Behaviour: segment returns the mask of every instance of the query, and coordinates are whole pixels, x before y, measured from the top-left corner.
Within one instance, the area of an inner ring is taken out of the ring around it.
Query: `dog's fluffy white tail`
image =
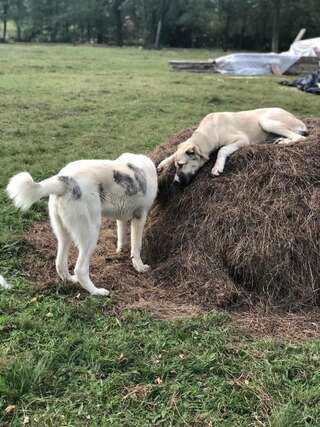
[[[6,281],[2,275],[0,275],[0,288],[7,289],[11,289],[12,287],[12,285],[11,285]]]
[[[66,191],[66,184],[56,176],[54,176],[38,183],[35,182],[30,174],[26,172],[22,172],[12,177],[7,187],[7,193],[10,199],[12,199],[16,207],[25,211],[29,209],[32,205],[43,197],[47,197],[51,194],[55,194],[59,196],[63,195]]]

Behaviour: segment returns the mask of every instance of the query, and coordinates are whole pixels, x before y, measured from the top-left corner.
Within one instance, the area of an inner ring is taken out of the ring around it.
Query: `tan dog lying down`
[[[200,123],[197,129],[189,139],[179,145],[175,153],[161,162],[158,166],[159,172],[174,163],[176,168],[175,181],[185,185],[189,183],[196,173],[209,159],[211,153],[219,149],[217,158],[211,172],[212,176],[218,176],[223,172],[227,158],[233,153],[242,147],[250,145],[263,143],[266,137],[266,133],[272,133],[281,136],[276,142],[279,144],[286,145],[298,142],[302,142],[306,139],[304,135],[308,134],[305,124],[290,113],[280,108],[266,108],[239,112],[221,112],[208,114]]]

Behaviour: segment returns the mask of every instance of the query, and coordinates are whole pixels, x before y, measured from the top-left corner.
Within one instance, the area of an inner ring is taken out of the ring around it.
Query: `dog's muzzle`
[[[193,177],[191,174],[186,175],[182,173],[178,173],[178,172],[175,174],[174,181],[172,182],[180,184],[182,186],[187,186],[191,181]]]

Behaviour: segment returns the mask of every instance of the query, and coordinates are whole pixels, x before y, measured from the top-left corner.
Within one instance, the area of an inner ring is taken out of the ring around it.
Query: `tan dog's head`
[[[191,138],[179,145],[177,150],[175,154],[174,160],[176,171],[174,182],[177,182],[184,186],[188,185],[197,172],[209,159],[209,158],[206,154],[202,152],[198,145],[193,142]]]

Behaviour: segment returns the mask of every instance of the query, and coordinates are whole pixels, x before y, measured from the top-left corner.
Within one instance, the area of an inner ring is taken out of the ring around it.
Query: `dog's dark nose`
[[[188,185],[191,181],[193,177],[191,174],[186,174],[186,175],[180,172],[181,173],[177,173],[179,180],[179,182],[180,186],[184,187]]]

